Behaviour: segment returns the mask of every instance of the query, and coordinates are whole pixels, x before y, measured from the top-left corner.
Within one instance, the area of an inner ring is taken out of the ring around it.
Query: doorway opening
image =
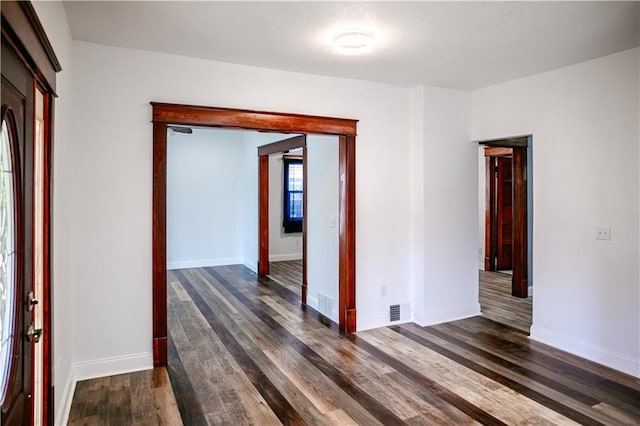
[[[299,135],[258,147],[259,167],[259,242],[258,275],[269,276],[286,286],[301,286],[301,302],[304,307],[307,303],[307,256],[306,247],[308,224],[307,210],[308,202],[307,179],[307,135]],[[276,256],[270,253],[277,246],[289,246],[284,250],[277,250]],[[271,263],[272,261],[290,262],[286,264],[277,264],[272,272]],[[278,224],[282,222],[282,231]]]
[[[480,198],[479,215],[481,231],[479,246],[480,257],[479,261],[480,303],[483,314],[493,320],[512,326],[528,333],[532,322],[531,236],[532,232],[532,176],[531,135],[494,140],[480,141],[480,156],[479,190]]]
[[[338,190],[339,210],[337,219],[338,235],[338,330],[345,332],[356,332],[355,287],[355,149],[357,120],[220,108],[159,103],[152,102],[153,112],[153,183],[152,230],[153,344],[154,366],[165,366],[167,361],[167,248],[166,244],[167,170],[167,125],[198,126],[253,130],[279,133],[333,135],[338,137]]]
[[[260,217],[258,274],[266,276],[301,295],[302,306],[309,305],[328,321],[338,322],[339,238],[337,219],[339,212],[339,190],[338,137],[325,135],[299,135],[258,147],[260,169],[259,188],[260,200],[259,205]]]

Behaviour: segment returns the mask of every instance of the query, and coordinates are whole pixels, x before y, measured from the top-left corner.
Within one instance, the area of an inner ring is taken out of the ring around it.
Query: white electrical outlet
[[[611,228],[609,227],[597,227],[596,230],[596,239],[599,240],[611,240]]]
[[[387,287],[383,285],[380,289],[380,293],[381,297],[386,297],[387,295]]]

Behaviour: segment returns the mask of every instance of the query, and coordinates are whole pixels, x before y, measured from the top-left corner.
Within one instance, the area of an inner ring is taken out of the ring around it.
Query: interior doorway
[[[486,174],[486,205],[485,209],[486,221],[485,225],[486,229],[485,249],[484,270],[489,271],[496,271],[513,275],[513,219],[514,215],[513,206],[513,148],[484,147],[484,151]]]
[[[531,325],[532,312],[532,298],[530,261],[532,257],[530,240],[532,229],[532,185],[531,136],[480,141],[480,162],[479,187],[481,203],[479,207],[481,220],[481,245],[479,249],[482,255],[480,263],[480,303],[483,314],[496,321],[507,324],[528,332]]]
[[[167,361],[167,251],[166,243],[167,125],[216,127],[286,133],[333,135],[338,137],[338,183],[339,213],[336,222],[339,230],[338,265],[338,324],[340,331],[356,332],[355,285],[355,149],[357,120],[219,108],[160,103],[152,102],[153,112],[153,191],[152,214],[152,258],[153,350],[155,366],[165,366]]]
[[[269,237],[270,219],[270,199],[269,194],[270,174],[269,159],[271,155],[288,153],[292,150],[301,150],[299,158],[301,169],[301,187],[296,187],[295,193],[288,194],[290,199],[285,199],[283,203],[284,225],[288,225],[289,231],[300,231],[302,235],[302,262],[301,291],[301,302],[304,307],[307,303],[307,241],[308,219],[307,210],[308,202],[307,179],[307,136],[303,134],[258,147],[259,167],[259,252],[258,265],[258,275],[267,276],[270,272],[270,241]],[[288,169],[284,169],[285,186],[289,178]],[[297,161],[293,166],[298,169]],[[294,210],[300,214],[294,214]],[[299,200],[302,205],[300,209]],[[300,185],[296,181],[295,185]]]
[[[529,254],[528,239],[529,228],[528,215],[528,201],[527,150],[529,137],[522,137],[479,142],[485,147],[485,242],[485,270],[512,270],[512,295],[521,298],[528,297]]]

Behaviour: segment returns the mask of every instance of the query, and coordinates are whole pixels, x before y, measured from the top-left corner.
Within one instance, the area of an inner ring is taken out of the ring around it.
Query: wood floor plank
[[[482,312],[485,317],[497,322],[507,324],[524,332],[528,333],[532,323],[532,297],[522,298],[513,297],[511,294],[512,280],[512,275],[497,272],[485,271],[479,271],[479,300]]]
[[[194,387],[200,391],[198,398],[204,419],[208,422],[213,421],[217,424],[227,424],[233,421],[241,421],[245,423],[257,423],[255,416],[243,407],[236,388],[228,378],[227,372],[238,370],[239,366],[215,333],[209,328],[206,320],[190,298],[188,302],[181,304],[183,310],[174,321],[169,324],[172,331],[172,338],[178,346],[178,351],[185,361],[187,377]],[[188,346],[188,342],[181,341],[183,338],[196,341],[196,344]],[[185,328],[185,333],[180,332],[181,328]]]
[[[604,423],[611,422],[613,418],[594,412],[591,406],[599,401],[586,394],[581,393],[542,374],[538,374],[497,357],[473,351],[468,351],[466,346],[457,346],[445,337],[441,338],[431,334],[435,331],[432,327],[421,328],[415,325],[391,328],[396,332],[443,355],[456,362],[506,386],[513,390],[582,424],[588,424],[593,420]]]
[[[68,420],[68,425],[122,425],[145,426],[169,425],[182,426],[182,422],[173,392],[171,388],[166,369],[159,368],[78,382],[72,403],[72,412]]]
[[[316,405],[320,411],[328,407],[333,411],[340,405],[346,415],[350,416],[361,424],[377,424],[376,419],[354,401],[347,397],[341,396],[340,389],[330,381],[298,352],[288,347],[281,337],[263,323],[251,318],[256,318],[252,311],[245,307],[244,317],[235,318],[239,323],[243,323],[242,327],[251,334],[265,354],[269,356],[275,364],[287,369],[283,374],[287,375],[293,383],[301,383],[297,388],[307,394],[310,400],[322,399]],[[300,320],[296,319],[296,325],[300,324]],[[316,374],[309,373],[314,370]],[[278,315],[271,314],[274,318]],[[258,300],[264,300],[261,296]]]
[[[425,350],[418,344],[387,329],[380,329],[358,334],[373,345],[380,347],[384,345],[383,350],[406,365],[417,371],[423,371],[424,376],[434,382],[440,383],[442,387],[461,397],[468,403],[507,424],[526,422],[535,413],[546,412],[546,418],[550,420],[561,420],[566,423],[570,423],[569,419],[564,418],[529,399],[465,367],[457,364],[435,352]],[[389,341],[394,343],[385,345]]]
[[[534,354],[539,354],[554,362],[558,362],[561,369],[565,366],[574,366],[579,369],[612,382],[634,390],[640,390],[640,379],[620,372],[586,359],[578,357],[553,347],[528,338],[527,335],[513,328],[481,316],[477,316],[461,321],[455,321],[437,326],[455,326],[472,333],[476,333],[480,336],[490,335],[510,341],[523,348],[523,352]]]
[[[463,346],[476,353],[482,354],[486,357],[499,357],[514,370],[521,370],[529,378],[538,377],[537,381],[541,382],[560,390],[567,395],[572,395],[572,398],[589,405],[594,405],[600,402],[607,402],[640,417],[640,390],[622,384],[592,373],[572,364],[507,341],[501,336],[489,334],[474,334],[465,329],[450,324],[434,327],[428,332],[438,335],[455,343],[459,346]]]
[[[459,370],[450,368],[433,354],[427,352],[423,353],[408,344],[400,345],[390,336],[377,336],[371,333],[359,333],[359,342],[366,342],[373,347],[377,348],[396,363],[400,371],[407,371],[415,382],[421,384],[425,383],[434,388],[437,395],[446,397],[448,401],[467,413],[483,417],[485,421],[497,424],[504,424],[504,422],[477,403],[481,402],[492,410],[496,404],[494,395],[497,389],[489,383],[478,383],[471,380]],[[481,398],[480,388],[484,390]],[[440,372],[446,370],[446,375]]]
[[[285,287],[295,292],[300,292],[302,284],[302,260],[295,260],[291,261],[270,262],[270,269],[269,278],[281,284]]]
[[[481,300],[501,323],[486,315],[429,327],[406,324],[341,335],[335,323],[311,308],[300,306],[300,262],[281,262],[270,269],[279,282],[258,275],[241,265],[167,271],[169,380],[157,370],[78,382],[69,417],[69,425],[171,425],[183,423],[187,425],[236,424],[275,425],[279,424],[360,425],[389,424],[433,425],[520,424],[640,424],[640,380],[528,339],[527,299],[509,313],[503,306],[509,303],[509,277],[481,273]]]
[[[264,353],[265,345],[270,347],[268,339],[255,339],[255,337],[260,335],[260,331],[251,326],[251,322],[244,322],[242,316],[230,316],[219,310],[220,306],[213,304],[206,300],[210,307],[218,312],[218,319],[235,338],[256,365],[291,404],[302,417],[315,423],[319,422],[323,418],[322,413],[314,407],[303,392],[299,392],[299,390],[289,379],[288,375],[282,373],[272,361]],[[208,288],[204,288],[193,283],[195,288],[201,295],[206,297]]]
[[[243,303],[260,318],[291,346],[293,347],[313,365],[325,375],[337,384],[340,388],[366,408],[379,420],[384,423],[392,422],[400,425],[403,421],[387,408],[366,392],[364,391],[345,375],[327,362],[310,348],[283,327],[271,317],[267,315],[263,312],[264,307],[260,307],[257,301],[252,301],[245,296],[220,274],[211,268],[206,268],[209,273],[237,299]]]
[[[209,324],[216,332],[225,345],[238,361],[242,369],[282,422],[288,424],[306,424],[301,416],[292,406],[289,402],[260,369],[235,338],[224,326],[219,319],[215,312],[208,306],[204,300],[186,280],[179,280]]]

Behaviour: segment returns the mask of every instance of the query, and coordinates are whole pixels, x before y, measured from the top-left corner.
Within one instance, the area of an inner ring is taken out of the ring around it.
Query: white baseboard
[[[391,322],[388,310],[383,312],[383,313],[375,315],[357,315],[357,331],[363,331],[378,328],[407,323],[414,322],[413,315],[413,309],[409,301],[404,300],[402,301],[395,301],[386,305],[387,309],[390,304],[396,304],[403,305],[408,304],[410,307],[410,311],[406,318],[398,321]]]
[[[307,305],[316,310],[318,310],[318,298],[313,296],[309,294],[307,296]]]
[[[386,327],[392,325],[396,325],[413,322],[411,319],[403,321],[394,321],[393,323],[389,321],[389,314],[382,314],[384,315],[370,316],[358,316],[357,321],[357,331],[363,331],[377,328]]]
[[[476,316],[481,314],[480,305],[478,302],[473,304],[460,306],[438,310],[425,312],[418,312],[414,313],[414,321],[421,326],[433,325],[453,321]]]
[[[54,424],[57,426],[63,426],[67,425],[71,406],[73,397],[75,390],[76,381],[73,375],[73,366],[69,372],[66,381],[60,400],[60,403],[56,405],[57,410],[55,416]]]
[[[153,368],[153,355],[150,351],[145,353],[133,354],[124,356],[108,358],[76,363],[73,364],[72,368],[75,380],[83,380],[120,374],[149,369]]]
[[[253,261],[249,261],[245,259],[242,263],[242,264],[253,272],[257,274],[257,262]]]
[[[196,268],[216,266],[232,265],[243,264],[243,258],[213,258],[211,259],[201,259],[187,260],[173,261],[167,262],[167,269],[169,270],[189,268]]]
[[[284,261],[297,260],[301,260],[302,258],[302,253],[292,253],[288,254],[283,254],[269,255],[269,261],[271,262]]]
[[[607,348],[567,335],[545,327],[540,327],[533,324],[530,331],[530,337],[531,339],[568,352],[606,366],[640,378],[640,360],[611,350]]]
[[[115,375],[149,369],[153,368],[153,354],[149,352],[116,357],[107,358],[76,363],[72,364],[58,409],[55,420],[55,426],[63,426],[67,424],[70,410],[77,381]]]

